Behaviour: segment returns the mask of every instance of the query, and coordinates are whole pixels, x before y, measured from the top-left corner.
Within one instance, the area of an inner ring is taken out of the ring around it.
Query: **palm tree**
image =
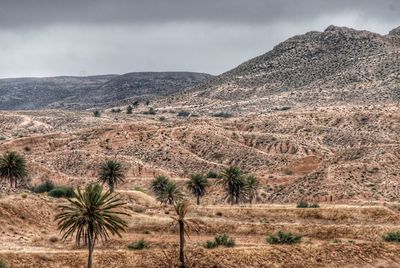
[[[250,175],[246,177],[246,187],[247,193],[249,200],[250,204],[252,204],[252,202],[257,196],[257,191],[260,186],[260,182],[259,181],[255,176],[251,175]]]
[[[171,217],[174,221],[174,222],[178,224],[179,230],[180,243],[179,244],[179,268],[184,268],[186,267],[185,262],[185,256],[184,252],[185,242],[185,233],[189,238],[189,234],[192,228],[193,229],[197,230],[197,222],[193,219],[185,219],[187,214],[191,209],[190,203],[188,201],[184,200],[174,201],[174,208],[177,216],[173,217]]]
[[[227,200],[229,201],[231,205],[238,204],[240,200],[244,200],[246,197],[246,182],[244,176],[244,172],[237,167],[229,167],[222,171],[220,177],[217,181],[217,183],[223,186],[227,194],[226,195]]]
[[[169,180],[169,178],[164,176],[157,176],[152,182],[151,184],[151,188],[155,194],[157,199],[158,200],[163,204],[173,204],[174,202],[175,201],[180,200],[183,196],[179,188],[176,184],[175,182]]]
[[[55,218],[58,224],[58,228],[63,235],[64,240],[75,235],[76,244],[79,246],[82,241],[88,250],[88,268],[93,268],[93,251],[96,243],[99,238],[104,241],[108,239],[110,235],[117,235],[121,237],[120,232],[125,230],[127,223],[119,216],[128,214],[121,211],[125,205],[117,195],[113,195],[110,189],[103,193],[103,187],[98,184],[92,184],[87,186],[84,192],[81,192],[79,188],[75,193],[75,199],[67,199],[70,203],[67,205],[58,206],[61,211]]]
[[[112,193],[114,189],[118,182],[123,182],[125,178],[124,171],[122,165],[118,161],[114,160],[108,160],[101,166],[100,170],[99,181],[103,183],[107,183]]]
[[[193,174],[190,179],[187,183],[187,187],[192,193],[192,194],[196,196],[197,200],[197,205],[200,205],[200,197],[204,196],[206,192],[206,188],[209,186],[208,179],[204,176],[201,174]]]
[[[0,159],[0,178],[8,179],[10,183],[10,186],[13,187],[13,183],[14,183],[14,187],[17,188],[18,180],[22,180],[28,174],[27,170],[26,161],[24,157],[16,152],[12,151],[13,152],[7,152],[3,154],[3,155]]]

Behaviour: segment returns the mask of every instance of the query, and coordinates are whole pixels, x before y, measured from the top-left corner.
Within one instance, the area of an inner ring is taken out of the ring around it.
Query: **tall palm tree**
[[[257,197],[257,190],[258,190],[260,186],[260,182],[259,181],[255,176],[251,175],[250,175],[246,177],[246,183],[247,193],[250,204],[252,204],[253,200]]]
[[[182,199],[183,195],[181,191],[175,182],[169,180],[169,178],[164,176],[158,176],[152,181],[151,186],[152,189],[156,196],[157,200],[158,200],[163,204],[173,204],[175,200],[176,201]]]
[[[206,192],[207,187],[209,186],[208,179],[204,176],[201,174],[193,174],[187,183],[187,187],[192,193],[192,194],[196,196],[197,200],[197,205],[200,205],[200,197],[204,196]]]
[[[7,152],[3,154],[3,155],[0,159],[0,178],[8,179],[10,183],[10,186],[13,187],[13,183],[14,183],[14,187],[17,188],[18,180],[22,180],[28,174],[27,170],[26,161],[24,157],[16,152],[12,151],[13,152]]]
[[[114,160],[107,160],[106,162],[101,165],[99,177],[99,181],[103,183],[103,184],[107,183],[112,193],[114,189],[118,182],[122,182],[126,179],[125,178],[123,167],[118,161]]]
[[[103,187],[98,184],[92,184],[87,186],[84,192],[81,192],[79,188],[75,193],[75,199],[68,199],[70,204],[59,206],[61,212],[56,215],[55,219],[58,224],[58,228],[63,235],[64,240],[75,235],[76,244],[79,246],[82,241],[88,250],[88,268],[93,268],[93,253],[95,245],[98,239],[107,240],[110,235],[117,235],[121,237],[120,232],[125,230],[127,223],[119,216],[129,215],[121,211],[124,209],[125,204],[117,195],[113,195],[110,189],[103,193]]]
[[[226,198],[230,203],[231,205],[238,204],[240,200],[245,200],[246,196],[246,182],[244,176],[244,172],[237,167],[229,167],[221,172],[220,177],[217,181],[217,183],[223,186],[226,192]]]
[[[174,207],[176,214],[176,216],[171,217],[174,221],[174,223],[177,223],[179,228],[179,236],[180,240],[179,247],[179,268],[184,268],[186,267],[185,262],[185,256],[184,252],[185,242],[185,233],[189,238],[189,234],[193,228],[194,229],[197,230],[197,222],[193,219],[186,219],[187,212],[188,213],[191,209],[191,207],[189,202],[185,200],[174,201]]]

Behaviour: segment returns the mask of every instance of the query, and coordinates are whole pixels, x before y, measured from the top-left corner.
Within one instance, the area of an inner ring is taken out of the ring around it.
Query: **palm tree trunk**
[[[200,205],[200,196],[198,194],[197,199],[197,205]]]
[[[184,223],[181,219],[179,222],[179,225],[180,238],[179,253],[179,268],[183,268],[187,267],[185,265],[184,251],[185,239],[184,227]]]
[[[10,188],[14,187],[13,186],[13,178],[11,175],[9,179],[10,181]]]
[[[87,267],[89,268],[93,268],[93,257],[94,245],[93,236],[89,236],[88,239],[88,262]]]

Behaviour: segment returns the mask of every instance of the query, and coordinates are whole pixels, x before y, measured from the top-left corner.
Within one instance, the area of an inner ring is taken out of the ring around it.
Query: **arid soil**
[[[180,185],[189,199],[195,200],[183,186],[189,175],[195,172],[219,171],[229,165],[237,165],[260,178],[262,185],[255,205],[228,206],[224,201],[224,195],[219,187],[213,185],[199,207],[194,205],[189,217],[199,220],[199,231],[192,233],[187,242],[189,267],[398,267],[400,260],[400,245],[384,242],[382,237],[386,232],[399,230],[400,217],[398,204],[400,145],[400,111],[397,105],[382,106],[338,107],[281,111],[256,116],[252,115],[225,119],[206,116],[183,118],[170,111],[159,110],[156,115],[142,115],[140,109],[133,114],[105,112],[97,119],[90,112],[69,112],[52,110],[0,113],[1,137],[0,152],[15,150],[27,157],[30,172],[29,183],[33,186],[48,178],[60,185],[82,186],[96,180],[99,166],[104,160],[115,157],[123,163],[127,172],[126,182],[117,186],[117,191],[127,202],[129,210],[129,229],[121,238],[114,237],[109,241],[98,244],[95,253],[95,267],[176,267],[178,235],[170,217],[173,213],[172,207],[160,206],[149,189],[150,180],[157,174],[168,175]],[[86,253],[85,248],[77,248],[71,240],[61,241],[54,218],[58,205],[66,201],[22,190],[11,191],[3,184],[0,202],[0,257],[8,262],[11,267],[85,267]],[[268,245],[265,237],[280,230],[289,231],[303,236],[301,243],[294,245]],[[227,233],[236,240],[235,248],[204,249],[204,243],[220,233]],[[127,245],[143,237],[152,247],[142,251],[129,251]],[[320,208],[298,209],[295,202],[306,200],[320,203]],[[135,191],[139,187],[145,192]]]

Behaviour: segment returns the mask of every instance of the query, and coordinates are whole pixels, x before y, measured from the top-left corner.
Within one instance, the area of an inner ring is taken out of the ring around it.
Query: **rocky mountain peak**
[[[394,29],[389,32],[389,35],[396,35],[400,36],[400,26]]]

